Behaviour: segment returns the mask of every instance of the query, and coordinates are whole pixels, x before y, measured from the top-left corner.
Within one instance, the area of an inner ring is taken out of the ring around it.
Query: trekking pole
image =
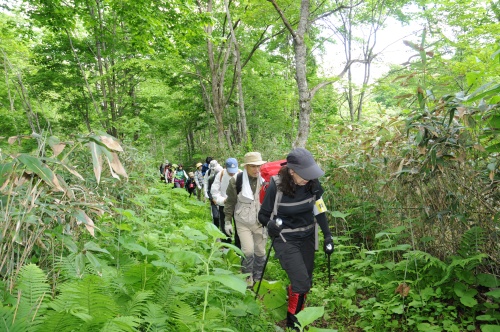
[[[266,256],[266,259],[264,264],[263,269],[256,292],[255,299],[257,299],[261,285],[266,267],[270,256],[270,254],[273,248],[274,242],[276,238],[273,238],[271,244],[271,245]]]
[[[261,285],[265,271],[270,255],[273,248],[276,237],[273,237],[272,240],[271,245],[266,256],[266,259],[264,264],[263,269],[259,283],[259,284],[256,291],[255,299],[257,299]],[[281,227],[282,221],[279,217],[276,221],[277,225]]]
[[[331,261],[330,257],[331,259],[331,254],[327,254],[328,258],[328,274],[329,286],[331,286]],[[327,247],[328,250],[330,250],[332,249],[332,245],[330,244],[328,244]]]

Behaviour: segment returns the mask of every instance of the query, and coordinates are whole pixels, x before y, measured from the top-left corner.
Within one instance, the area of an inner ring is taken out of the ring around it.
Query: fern
[[[14,308],[9,307],[5,307],[0,304],[0,331],[11,332],[25,332],[27,329],[27,325],[25,320],[21,319],[17,319],[14,322],[14,317],[15,313]]]
[[[137,327],[138,327],[140,323],[140,319],[136,317],[126,316],[122,316],[113,319],[113,320],[107,322],[101,330],[103,332],[132,332],[137,331]]]
[[[444,262],[428,253],[419,250],[415,250],[407,253],[403,255],[409,262],[404,261],[400,263],[410,266],[409,267],[417,265],[415,268],[419,267],[418,268],[422,271],[426,271],[435,268],[442,271],[446,270],[447,266]]]
[[[172,273],[166,275],[155,291],[156,299],[155,297],[155,302],[163,305],[164,309],[168,311],[172,307],[174,303],[173,299],[177,297],[177,292],[174,290],[178,287],[185,287],[186,282]]]
[[[49,310],[47,313],[47,317],[44,321],[39,327],[39,331],[48,332],[62,332],[79,331],[81,326],[85,323],[81,319],[73,315],[68,311],[55,312]]]
[[[43,316],[47,308],[47,302],[51,295],[51,291],[45,273],[40,268],[33,264],[29,264],[22,267],[16,283],[15,292],[17,292],[20,296],[19,302],[17,306],[16,320],[25,320],[27,323],[27,331],[31,331],[35,330],[37,325],[43,320]]]
[[[455,269],[460,268],[468,270],[472,270],[473,269],[479,265],[482,259],[488,257],[488,256],[484,254],[480,254],[475,256],[464,259],[457,258],[453,259],[452,263],[447,267],[446,273],[444,277],[436,284],[434,285],[436,286],[440,285],[446,282],[451,276]]]
[[[95,276],[87,276],[82,280],[66,283],[61,286],[61,294],[51,303],[51,307],[57,312],[63,312],[68,311],[86,323],[92,325],[104,323],[117,316],[118,311],[118,307],[111,297],[106,291],[106,286],[102,278]]]
[[[198,319],[195,311],[191,305],[180,300],[175,300],[173,305],[172,308],[172,315],[176,320],[177,321],[181,323],[187,324],[196,322]]]
[[[146,311],[147,307],[147,302],[153,295],[153,291],[139,291],[133,295],[131,299],[126,303],[124,312],[122,313],[126,316],[139,316]]]
[[[167,331],[167,319],[168,317],[163,310],[161,305],[155,303],[147,302],[143,318],[146,326],[146,331],[159,332]]]
[[[464,258],[470,257],[482,252],[483,247],[487,240],[486,232],[483,228],[475,226],[468,230],[463,234],[458,252],[459,255]]]

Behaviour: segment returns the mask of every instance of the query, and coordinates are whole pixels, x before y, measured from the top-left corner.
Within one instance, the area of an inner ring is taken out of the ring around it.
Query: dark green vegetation
[[[0,82],[0,297],[0,331],[274,331],[284,315],[286,277],[275,259],[267,266],[266,279],[257,302],[238,271],[238,251],[216,241],[222,235],[211,225],[208,206],[188,198],[184,190],[173,190],[158,181],[158,165],[166,159],[185,165],[187,170],[210,154],[220,161],[230,156],[241,158],[246,151],[259,150],[265,159],[282,159],[292,145],[306,143],[326,172],[323,183],[337,249],[331,258],[331,281],[323,252],[317,252],[314,286],[308,298],[308,308],[300,318],[307,331],[500,331],[500,172],[500,48],[500,12],[498,2],[448,1],[429,3],[367,1],[359,3],[324,1],[251,1],[245,2],[109,0],[85,1],[33,0],[24,2],[22,11],[2,5],[0,16],[0,44],[3,78]],[[403,23],[424,21],[426,27],[400,45],[414,54],[404,65],[394,65],[385,76],[372,83],[369,73],[372,62],[384,56],[374,51],[376,31],[389,19]],[[345,65],[345,75],[324,76],[315,56],[332,42],[330,35],[343,45],[333,61]],[[354,64],[361,65],[365,74],[356,82]]]

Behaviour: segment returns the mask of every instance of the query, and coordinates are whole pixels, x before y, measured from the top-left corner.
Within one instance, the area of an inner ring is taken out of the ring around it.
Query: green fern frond
[[[425,271],[431,268],[437,268],[445,272],[447,265],[439,259],[435,257],[428,253],[417,250],[406,252],[403,256],[408,260],[417,264],[419,269]]]
[[[145,311],[143,319],[148,331],[154,331],[158,332],[167,331],[167,321],[168,317],[164,311],[161,305],[155,303],[147,302]]]
[[[155,296],[156,294],[155,302],[162,304],[164,308],[168,311],[173,304],[175,302],[171,300],[177,297],[177,293],[175,289],[179,287],[185,286],[185,282],[181,278],[177,276],[172,273],[165,275],[161,280],[161,282],[155,290]]]
[[[176,300],[173,305],[171,309],[172,309],[172,316],[178,321],[187,324],[195,322],[198,320],[195,310],[191,307],[191,305],[180,300]]]
[[[103,279],[96,276],[88,276],[81,280],[69,282],[61,286],[60,295],[51,303],[51,307],[57,312],[68,311],[79,317],[84,321],[94,324],[103,323],[116,316],[118,312],[118,306],[113,300],[111,295],[106,292],[106,284]]]
[[[50,286],[47,281],[46,274],[37,266],[33,264],[29,264],[22,267],[16,282],[15,293],[20,294],[20,300],[17,307],[16,320],[21,319],[27,320],[29,326],[27,330],[34,330],[36,325],[40,323],[47,308],[47,303],[51,296],[51,291]]]
[[[140,316],[146,311],[147,307],[147,302],[153,295],[153,291],[139,291],[133,295],[131,299],[126,303],[124,312],[122,313],[126,316]]]
[[[478,266],[483,258],[487,258],[488,256],[484,254],[480,254],[465,259],[457,258],[453,259],[452,263],[447,267],[446,273],[444,277],[434,286],[440,285],[446,282],[451,276],[454,271],[461,268],[469,271],[473,269]]]
[[[27,329],[27,325],[25,319],[17,319],[14,323],[14,317],[15,313],[14,308],[9,307],[5,307],[0,304],[0,331],[13,332],[25,332]]]
[[[81,319],[73,315],[69,311],[65,311],[57,312],[52,310],[48,310],[44,321],[39,327],[38,331],[49,332],[64,332],[79,331],[81,326],[85,323]]]
[[[158,279],[160,274],[157,268],[152,265],[147,263],[143,262],[136,264],[127,269],[122,269],[123,275],[120,279],[124,284],[132,286],[136,290],[147,290],[154,289],[157,285],[159,281]]]
[[[77,272],[76,261],[76,253],[72,253],[64,257],[60,256],[56,256],[52,257],[54,264],[54,269],[59,272],[58,277],[58,282],[61,283],[70,280],[78,279],[79,277]]]
[[[106,323],[100,331],[103,332],[135,332],[140,324],[140,319],[136,317],[128,316],[120,316],[122,317],[117,317]]]
[[[483,249],[486,242],[487,241],[486,230],[480,227],[475,226],[466,231],[462,236],[461,242],[458,251],[458,253],[461,257],[466,258],[485,251]]]

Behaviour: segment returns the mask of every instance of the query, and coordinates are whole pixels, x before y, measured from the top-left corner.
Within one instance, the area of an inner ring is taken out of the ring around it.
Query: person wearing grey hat
[[[312,276],[314,265],[315,243],[316,243],[315,220],[322,230],[324,237],[324,251],[329,255],[333,252],[334,246],[326,215],[327,210],[322,199],[323,189],[318,179],[325,173],[315,161],[311,153],[303,148],[295,148],[287,156],[286,161],[278,173],[278,177],[272,179],[258,214],[259,222],[266,227],[272,239],[276,255],[287,274],[290,281],[288,292],[287,327],[298,331],[298,321],[295,315],[303,309],[307,295],[312,285]],[[277,214],[271,221],[270,219],[274,209],[276,197],[278,193],[282,194],[281,199],[277,201]]]

